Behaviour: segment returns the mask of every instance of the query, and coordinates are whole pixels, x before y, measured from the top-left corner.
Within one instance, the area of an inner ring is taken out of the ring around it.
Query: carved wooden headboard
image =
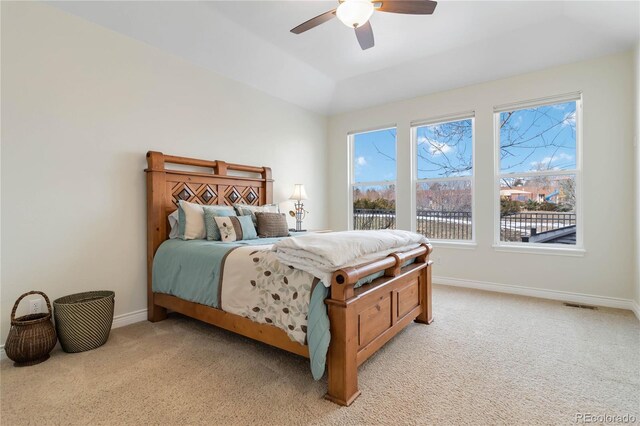
[[[152,279],[153,256],[161,243],[168,239],[170,230],[167,216],[175,210],[180,199],[191,202],[206,205],[230,205],[237,203],[256,205],[272,203],[273,183],[270,168],[233,164],[220,161],[212,161],[165,155],[160,152],[149,151],[147,155],[148,168],[145,169],[147,184],[147,230],[148,246],[147,250],[148,306],[149,312],[153,312]],[[166,168],[166,164],[187,166],[200,171],[186,171]],[[229,171],[243,173],[255,177],[228,175]],[[213,169],[210,173],[205,169]]]
[[[147,218],[148,240],[148,261],[150,265],[155,252],[160,244],[167,239],[170,231],[167,216],[177,208],[178,201],[182,200],[205,205],[231,205],[237,203],[256,205],[272,203],[273,182],[270,168],[233,164],[220,161],[212,161],[165,155],[160,152],[149,151],[147,155],[148,168],[145,170],[147,179]],[[186,171],[166,168],[166,164],[174,164],[198,168],[203,171]],[[247,176],[228,175],[228,171],[245,173]],[[204,168],[213,169],[208,174]],[[249,177],[252,173],[256,177]]]

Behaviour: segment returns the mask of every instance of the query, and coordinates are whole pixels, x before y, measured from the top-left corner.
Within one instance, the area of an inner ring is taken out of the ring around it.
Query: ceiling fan
[[[339,6],[335,9],[328,11],[309,20],[290,30],[293,34],[299,34],[309,30],[331,19],[335,16],[342,22],[349,27],[355,29],[356,37],[363,51],[374,46],[374,38],[371,26],[369,20],[374,11],[378,11],[405,14],[431,15],[434,11],[438,2],[427,0],[387,0],[381,1],[359,0],[339,0]]]

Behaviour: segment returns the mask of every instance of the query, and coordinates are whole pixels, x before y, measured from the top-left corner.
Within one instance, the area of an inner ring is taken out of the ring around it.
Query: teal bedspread
[[[230,243],[202,240],[192,240],[186,241],[179,239],[165,241],[157,250],[153,264],[153,291],[173,295],[179,298],[213,307],[220,308],[218,297],[222,261],[227,253],[237,246],[269,245],[277,242],[278,238],[263,238]],[[309,303],[307,330],[307,343],[309,347],[311,369],[314,379],[319,380],[324,373],[328,348],[330,340],[329,319],[324,301],[330,290],[319,282],[313,289]]]
[[[234,247],[274,244],[279,238],[263,238],[229,243],[222,243],[218,241],[196,240],[185,241],[180,239],[166,240],[158,249],[153,261],[153,291],[173,295],[179,298],[220,309],[219,290],[221,267],[224,258]],[[330,338],[329,318],[324,300],[329,296],[329,288],[319,282],[313,289],[310,297],[307,326],[307,342],[309,349],[311,371],[315,380],[320,379],[324,374]],[[383,275],[382,271],[360,280],[356,285],[356,288]]]
[[[213,307],[219,308],[218,291],[222,261],[225,255],[235,247],[251,245],[263,245],[274,244],[279,238],[262,238],[260,239],[240,241],[229,243],[222,243],[218,241],[173,239],[163,242],[158,249],[154,258],[153,267],[153,291],[173,295],[183,299]]]

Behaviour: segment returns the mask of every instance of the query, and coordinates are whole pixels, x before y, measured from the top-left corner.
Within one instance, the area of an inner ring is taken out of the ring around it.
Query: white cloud
[[[367,162],[365,158],[366,157],[360,156],[356,158],[356,165],[361,166],[366,166],[367,164]]]
[[[550,157],[546,157],[539,161],[533,161],[529,164],[535,169],[548,169],[550,165],[550,164],[553,160],[555,160]]]
[[[566,113],[563,118],[562,127],[572,126],[576,126],[575,125],[576,120],[575,111],[571,111],[573,112]]]
[[[442,143],[423,136],[418,138],[418,144],[423,145],[428,144],[428,151],[430,155],[435,156],[450,153],[455,148],[445,143]]]
[[[558,160],[571,160],[574,158],[573,155],[568,154],[563,152],[561,152],[553,157]]]
[[[560,161],[568,161],[573,159],[572,155],[562,152],[556,154],[552,157],[548,156],[539,161],[534,161],[530,163],[533,170],[556,169],[558,167],[550,167],[552,163],[556,163]]]
[[[453,148],[445,143],[441,143],[434,141],[430,141],[430,145],[429,150],[430,154],[435,156],[448,153],[449,152],[453,150]]]

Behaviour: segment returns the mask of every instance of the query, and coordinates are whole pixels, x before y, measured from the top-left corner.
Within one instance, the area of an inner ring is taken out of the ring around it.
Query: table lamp
[[[294,205],[295,211],[291,211],[290,214],[296,218],[296,225],[295,232],[305,231],[302,228],[302,221],[306,215],[307,211],[304,208],[302,201],[308,199],[305,189],[303,184],[294,184],[294,190],[289,199],[296,200],[296,202]]]

